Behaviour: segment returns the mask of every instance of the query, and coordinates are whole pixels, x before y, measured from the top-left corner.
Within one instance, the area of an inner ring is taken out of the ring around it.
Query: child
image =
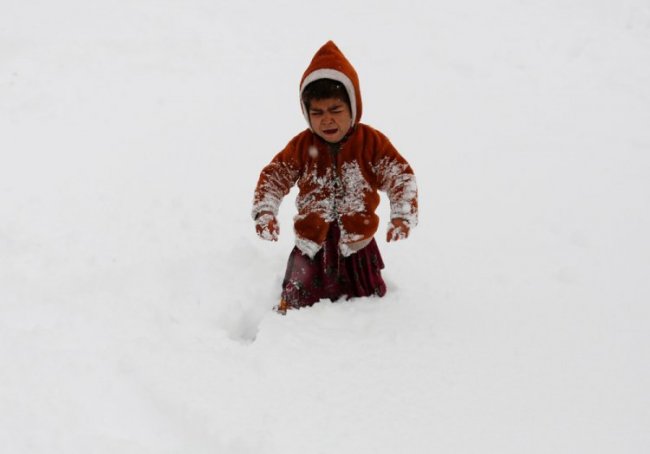
[[[385,191],[390,201],[391,214],[386,239],[392,241],[407,238],[411,229],[417,225],[417,188],[412,168],[382,133],[360,122],[362,106],[358,77],[353,67],[333,42],[329,41],[316,53],[302,78],[300,86],[301,107],[310,127],[292,139],[261,172],[254,195],[252,215],[256,223],[257,234],[263,239],[277,241],[279,226],[276,218],[282,199],[297,182],[299,191],[296,201],[298,213],[294,218],[296,244],[289,258],[280,303],[275,309],[283,314],[289,309],[310,306],[322,298],[330,298],[333,302],[345,294],[347,298],[374,295],[383,296],[387,289],[380,273],[384,266],[374,236],[378,228],[379,219],[375,212],[380,200],[377,190]]]

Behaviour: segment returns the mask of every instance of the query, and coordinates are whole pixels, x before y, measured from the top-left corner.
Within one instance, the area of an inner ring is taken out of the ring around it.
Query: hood
[[[305,106],[302,100],[302,94],[306,86],[313,81],[320,79],[332,79],[342,83],[346,89],[350,100],[352,122],[350,126],[353,126],[359,122],[362,114],[362,106],[358,76],[354,68],[333,41],[329,41],[317,51],[308,67],[304,73],[300,85],[300,101],[303,113],[308,124],[310,126],[309,116]]]

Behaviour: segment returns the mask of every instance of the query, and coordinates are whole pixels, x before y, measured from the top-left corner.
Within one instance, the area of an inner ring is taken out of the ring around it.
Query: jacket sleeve
[[[418,222],[418,194],[416,181],[414,173],[410,165],[399,153],[386,137],[380,147],[380,152],[376,155],[374,165],[374,171],[379,189],[386,192],[390,202],[390,220],[398,218],[405,220],[411,228],[415,227]]]
[[[282,199],[287,195],[299,177],[300,169],[295,143],[292,141],[280,152],[271,161],[261,172],[254,194],[252,212],[253,220],[262,212],[267,211],[272,213],[277,216]]]

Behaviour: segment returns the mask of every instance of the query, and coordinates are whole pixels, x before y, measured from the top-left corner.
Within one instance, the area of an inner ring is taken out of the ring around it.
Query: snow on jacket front
[[[313,81],[322,78],[338,80],[346,87],[351,103],[352,119],[352,131],[336,153],[332,153],[329,144],[308,129],[293,138],[261,172],[254,195],[252,214],[254,218],[261,212],[268,211],[277,216],[281,201],[296,183],[299,189],[296,204],[298,214],[293,218],[297,247],[312,258],[324,244],[330,222],[337,222],[341,230],[340,249],[345,256],[356,250],[349,245],[371,239],[378,230],[379,219],[375,212],[380,200],[378,190],[386,191],[391,205],[391,219],[399,218],[405,220],[411,228],[417,225],[417,188],[413,170],[382,133],[367,125],[359,123],[362,107],[357,74],[352,66],[331,40],[317,52],[302,78],[300,90]],[[308,114],[303,104],[303,111],[308,122]]]

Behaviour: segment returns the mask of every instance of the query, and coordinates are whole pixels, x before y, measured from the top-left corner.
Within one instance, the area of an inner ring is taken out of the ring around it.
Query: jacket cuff
[[[269,201],[260,201],[262,202],[255,203],[252,208],[251,212],[251,216],[255,221],[260,214],[260,213],[264,212],[268,212],[272,213],[276,218],[279,210],[279,205],[273,203]]]

